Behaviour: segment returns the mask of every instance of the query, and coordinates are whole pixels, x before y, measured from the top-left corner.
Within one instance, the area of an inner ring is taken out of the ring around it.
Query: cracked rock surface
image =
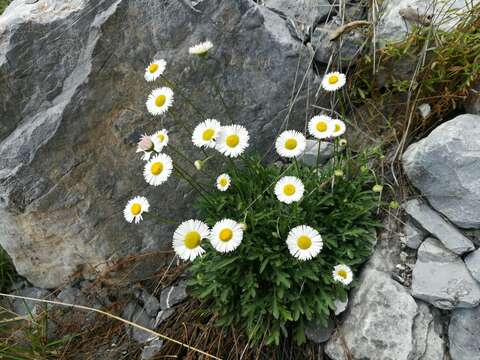
[[[210,116],[226,123],[230,121],[209,80],[214,77],[229,108],[230,116],[254,134],[249,150],[265,153],[285,120],[292,91],[297,74],[313,84],[313,71],[308,68],[309,49],[291,35],[285,20],[278,14],[249,0],[207,0],[196,3],[195,9],[180,1],[77,0],[73,1],[48,0],[28,5],[22,0],[14,0],[0,19],[0,77],[6,85],[0,88],[0,244],[11,256],[19,273],[36,286],[47,288],[59,286],[75,271],[87,277],[107,259],[148,250],[169,248],[173,225],[160,225],[149,220],[139,227],[124,222],[122,211],[126,202],[135,195],[144,195],[153,203],[161,204],[162,210],[173,219],[180,221],[192,216],[187,200],[193,196],[187,184],[172,178],[161,188],[148,187],[142,176],[142,162],[135,152],[135,145],[141,134],[154,132],[161,126],[170,130],[172,143],[196,157],[189,139],[169,115],[155,120],[147,113],[144,102],[151,89],[165,83],[147,84],[143,78],[144,68],[155,57],[167,59],[168,65],[165,76],[182,87],[175,89],[176,99],[173,110],[192,126]],[[218,61],[197,59],[188,55],[188,47],[207,38],[215,44],[213,55]],[[307,90],[300,90],[289,117],[289,128],[298,128],[303,124]],[[195,103],[201,114],[186,105],[185,98]]]

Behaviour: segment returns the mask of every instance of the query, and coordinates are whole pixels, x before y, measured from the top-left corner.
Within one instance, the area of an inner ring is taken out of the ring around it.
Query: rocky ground
[[[164,2],[113,0],[31,1],[15,0],[0,18],[0,75],[5,85],[0,86],[0,242],[11,257],[19,274],[27,280],[17,281],[9,290],[19,295],[106,309],[148,328],[166,332],[190,303],[181,268],[168,263],[171,227],[151,224],[141,228],[126,227],[119,209],[134,189],[144,189],[149,198],[161,201],[163,209],[178,218],[189,213],[180,200],[191,197],[184,182],[149,193],[141,177],[124,176],[138,170],[133,148],[140,134],[155,129],[139,110],[147,90],[140,75],[146,63],[155,55],[171,60],[169,77],[180,85],[185,97],[196,100],[205,115],[222,113],[208,80],[213,77],[223,91],[231,116],[261,135],[252,148],[265,154],[276,132],[287,123],[297,127],[303,125],[305,104],[326,105],[316,92],[321,74],[334,62],[347,71],[362,49],[368,36],[361,22],[373,21],[370,2],[360,1],[224,0],[181,0]],[[306,333],[316,357],[337,360],[351,359],[406,360],[480,360],[480,98],[475,87],[468,99],[422,139],[411,143],[401,155],[401,169],[413,188],[398,190],[407,194],[400,208],[384,214],[385,228],[379,233],[376,250],[360,275],[359,286],[350,293],[348,304],[338,304],[336,315],[326,328],[313,322]],[[167,342],[141,330],[108,323],[104,342],[98,344],[97,353],[106,359],[134,358],[152,359],[166,351]],[[402,39],[413,25],[431,19],[432,1],[384,1],[381,7],[383,16],[376,24],[376,46],[381,47],[388,41]],[[206,37],[215,43],[220,62],[204,68],[186,58],[187,47]],[[20,317],[43,312],[45,307],[17,299],[6,304]],[[77,312],[54,313],[47,337],[53,339],[67,327],[63,320]],[[101,332],[99,316],[83,316],[71,329],[83,334],[93,327]],[[319,151],[311,142],[302,161],[313,164]],[[358,30],[338,35],[344,24],[357,20]],[[320,150],[321,162],[328,161],[332,150],[325,143]],[[178,109],[188,118],[195,116],[186,108]],[[464,6],[466,1],[454,1],[456,8]],[[127,267],[117,266],[130,256]],[[293,358],[314,358],[303,353]],[[164,125],[172,127],[173,119],[167,119]],[[444,27],[455,23],[452,16]]]

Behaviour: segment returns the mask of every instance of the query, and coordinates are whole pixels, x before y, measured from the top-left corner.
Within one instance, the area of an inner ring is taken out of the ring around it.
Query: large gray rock
[[[426,303],[418,302],[418,312],[413,325],[413,338],[414,350],[409,360],[444,360],[445,356],[445,346],[443,325],[439,311],[435,308],[431,309]]]
[[[388,274],[370,268],[364,271],[360,280],[360,286],[354,291],[345,320],[327,343],[325,350],[327,355],[334,360],[359,359],[383,360],[388,359],[407,360],[414,351],[412,336],[412,331],[414,320],[417,314],[417,305],[406,289],[391,279]],[[351,358],[344,352],[347,347],[350,351]]]
[[[466,256],[465,261],[465,263],[472,276],[480,283],[480,249],[479,249],[474,252],[473,252]]]
[[[433,210],[425,203],[417,199],[413,199],[406,202],[403,206],[406,213],[410,216],[425,230],[440,240],[446,248],[455,253],[460,255],[466,252],[473,251],[475,247],[471,240],[464,235],[456,228],[441,217],[438,213]]]
[[[473,309],[458,309],[453,312],[450,322],[448,331],[449,337],[449,347],[452,360],[480,360],[480,306]]]
[[[480,160],[480,116],[467,114],[459,116],[439,126],[425,138],[409,146],[403,156],[403,166],[412,184],[416,187],[425,195],[432,207],[446,216],[455,224],[464,228],[480,228],[480,214],[478,210],[480,206],[480,168],[478,164]]]
[[[291,19],[297,23],[303,31],[307,31],[311,28],[318,22],[325,18],[332,13],[333,9],[332,5],[326,0],[298,0],[294,1],[288,0],[264,0],[264,5],[273,10]]]
[[[402,40],[412,28],[412,25],[418,25],[423,22],[432,20],[432,14],[436,26],[446,30],[456,25],[462,18],[462,12],[470,8],[470,4],[476,4],[479,0],[449,0],[439,3],[435,6],[435,2],[428,0],[386,0],[382,2],[382,7],[380,20],[377,26],[377,39],[380,44]]]
[[[195,156],[189,133],[185,134],[169,114],[160,121],[147,114],[144,102],[151,88],[165,83],[147,84],[143,78],[144,68],[155,56],[168,61],[166,76],[177,84],[174,111],[192,126],[207,117],[215,117],[227,124],[228,118],[208,78],[215,77],[235,122],[246,126],[252,133],[250,151],[265,152],[282,126],[297,127],[304,123],[307,86],[316,80],[306,60],[310,56],[307,47],[291,35],[284,19],[276,13],[249,0],[204,0],[195,4],[196,10],[187,5],[188,1],[110,0],[48,0],[27,6],[23,0],[14,0],[0,19],[0,76],[4,85],[0,88],[0,244],[11,256],[19,273],[39,287],[57,287],[72,273],[79,272],[88,277],[109,259],[141,251],[169,247],[175,225],[156,224],[152,219],[140,225],[127,224],[122,217],[123,206],[134,195],[146,195],[152,204],[161,204],[162,211],[179,222],[192,216],[189,198],[192,194],[186,183],[172,178],[160,187],[147,186],[142,176],[142,163],[135,153],[135,144],[141,134],[166,126],[170,131],[172,143]],[[188,46],[208,38],[216,45],[212,55],[219,61],[194,58],[188,55]],[[301,83],[304,87],[289,107],[293,86],[298,90]],[[185,102],[190,98],[202,112],[202,117]],[[183,163],[190,173],[195,172],[193,166]],[[173,154],[174,161],[182,162]]]
[[[440,309],[469,308],[477,306],[480,302],[480,284],[475,281],[460,257],[448,250],[436,239],[432,238],[427,238],[419,248],[417,260],[412,273],[412,295],[415,297],[430,303]]]
[[[305,332],[307,339],[315,343],[320,344],[326,342],[331,336],[335,329],[335,322],[333,318],[329,318],[326,325],[323,325],[318,322],[314,320],[307,324]]]

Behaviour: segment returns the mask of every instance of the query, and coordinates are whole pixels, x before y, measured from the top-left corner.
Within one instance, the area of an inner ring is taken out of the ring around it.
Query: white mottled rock
[[[342,300],[337,299],[334,301],[335,309],[335,315],[337,316],[342,313],[347,309],[348,303],[348,298],[346,298],[345,301],[340,301]]]
[[[466,256],[465,261],[465,263],[472,276],[480,283],[480,249],[479,249],[474,252],[473,252]]]
[[[435,129],[425,138],[409,146],[403,156],[403,167],[410,181],[428,200],[432,207],[444,215],[452,222],[461,228],[480,228],[480,222],[480,169],[478,165],[480,161],[480,115],[464,114],[442,124]]]
[[[475,249],[474,245],[471,240],[461,233],[458,229],[441,217],[438,213],[433,210],[424,202],[417,199],[413,199],[406,202],[403,206],[406,213],[410,216],[425,230],[441,241],[445,247],[456,254],[460,255]]]
[[[409,360],[444,360],[446,344],[443,338],[443,328],[441,323],[439,311],[435,308],[431,309],[426,303],[420,301],[417,302],[418,308],[418,312],[413,325],[413,338],[414,350]]]
[[[305,150],[302,155],[299,156],[298,160],[309,166],[315,166],[317,163],[317,156],[318,158],[318,163],[323,164],[327,162],[333,155],[333,145],[328,142],[320,141],[320,153],[319,150],[319,142],[316,140],[310,140],[310,139],[306,141],[306,146]]]
[[[450,322],[448,331],[449,339],[449,347],[451,358],[453,360],[480,360],[480,306],[473,309],[458,309],[453,312]]]
[[[148,343],[143,349],[141,355],[141,360],[149,360],[154,359],[156,355],[160,352],[163,346],[163,340],[156,338]]]
[[[412,19],[425,16],[431,18],[434,13],[434,22],[443,29],[448,29],[455,25],[462,17],[461,11],[464,11],[469,8],[471,3],[478,3],[478,0],[446,0],[446,4],[438,3],[436,9],[431,0],[386,0],[382,2],[382,14],[377,29],[377,38],[380,44],[402,40],[410,29],[412,28],[412,24],[417,25],[419,23]],[[410,14],[410,16],[402,17],[402,14]],[[449,14],[445,13],[449,10]]]
[[[480,302],[480,284],[475,281],[460,257],[447,249],[436,239],[431,238],[427,238],[419,248],[417,260],[412,273],[412,296],[430,303],[440,309],[469,308],[477,306]]]
[[[407,360],[414,350],[412,339],[412,331],[414,320],[417,314],[417,306],[414,300],[405,288],[391,279],[386,273],[369,268],[363,272],[360,282],[360,286],[354,292],[350,299],[350,305],[344,321],[328,342],[325,349],[327,355],[334,360],[343,360],[348,358],[344,351],[345,347],[341,338],[342,336],[354,360],[358,359],[383,360],[388,359]]]
[[[186,289],[186,285],[184,283],[180,283],[180,284],[163,289],[160,296],[160,305],[162,310],[168,309],[185,300],[188,296]]]

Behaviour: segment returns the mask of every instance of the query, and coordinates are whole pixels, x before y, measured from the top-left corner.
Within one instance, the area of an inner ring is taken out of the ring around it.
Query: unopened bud
[[[334,173],[335,176],[338,177],[342,177],[344,176],[344,172],[341,170],[335,170]]]
[[[201,170],[203,167],[203,161],[199,160],[196,160],[194,163],[194,165],[197,170]]]
[[[243,223],[239,223],[240,228],[244,231],[248,230],[247,229],[247,225],[246,224],[242,222]]]
[[[347,145],[347,143],[348,143],[346,139],[340,139],[339,143],[341,147],[342,146],[343,147]]]
[[[154,144],[150,137],[146,135],[142,135],[141,139],[140,140],[137,145],[137,152],[144,151],[146,152],[153,151],[154,147]]]
[[[396,209],[400,206],[399,205],[397,201],[391,201],[389,205],[390,208],[392,209]]]
[[[379,184],[377,184],[373,186],[372,191],[374,192],[381,193],[383,190],[383,186]]]

